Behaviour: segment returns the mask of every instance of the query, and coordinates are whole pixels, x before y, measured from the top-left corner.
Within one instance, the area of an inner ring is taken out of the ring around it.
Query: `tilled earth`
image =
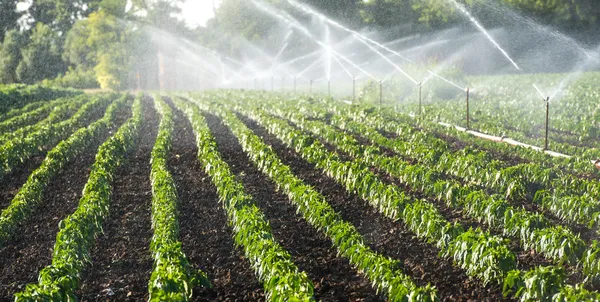
[[[93,263],[83,272],[77,296],[84,301],[139,301],[148,299],[148,284],[153,262],[149,248],[152,235],[151,218],[152,189],[149,177],[151,152],[158,130],[159,117],[150,99],[144,99],[144,121],[138,145],[118,171],[114,181],[110,216],[103,226],[104,234],[98,237],[91,253]],[[265,293],[242,249],[234,243],[232,230],[213,184],[200,163],[194,134],[187,118],[175,109],[175,127],[168,165],[176,184],[180,205],[179,227],[183,249],[191,265],[207,273],[213,287],[194,289],[193,301],[265,301]],[[449,259],[438,256],[439,249],[419,239],[401,222],[389,219],[377,212],[364,200],[337,183],[250,119],[242,118],[244,122],[272,148],[285,164],[290,166],[295,174],[322,194],[343,219],[355,225],[373,251],[400,261],[402,270],[420,286],[435,285],[443,301],[504,301],[499,285],[484,285],[476,279],[470,278]],[[214,115],[204,114],[218,145],[219,152],[269,221],[275,240],[291,254],[292,261],[314,281],[316,300],[333,301],[383,301],[386,297],[376,293],[369,282],[350,265],[348,261],[338,255],[330,240],[310,225],[271,180],[254,166],[230,130]],[[111,135],[112,131],[90,146],[86,152],[71,163],[51,182],[35,215],[22,226],[18,236],[0,250],[0,300],[9,300],[28,283],[36,282],[39,270],[50,263],[59,221],[75,211],[99,144]],[[6,206],[30,173],[40,164],[44,157],[35,157],[27,161],[0,185],[0,205]],[[465,226],[482,227],[479,223],[465,216],[459,210],[447,208],[444,204],[432,201],[448,220],[462,222]],[[513,244],[510,248],[519,252],[520,269],[548,263],[542,256],[529,254]],[[380,171],[373,169],[385,183],[397,185],[418,198],[423,197]],[[123,123],[129,113],[120,112],[119,124]],[[352,160],[348,154],[340,154],[343,159]]]
[[[245,123],[270,146],[284,163],[290,166],[295,175],[314,187],[325,196],[327,201],[341,214],[344,219],[354,224],[374,250],[387,256],[400,260],[404,266],[403,271],[413,279],[417,284],[422,286],[429,283],[437,288],[442,300],[451,301],[499,301],[504,300],[500,286],[485,286],[477,280],[470,278],[461,270],[453,265],[451,261],[438,256],[439,251],[435,246],[425,243],[408,230],[402,223],[393,221],[376,212],[368,203],[355,194],[350,194],[340,185],[303,159],[293,150],[283,145],[280,141],[254,122],[248,119],[244,119]]]
[[[37,282],[38,274],[40,270],[51,263],[52,253],[56,236],[58,232],[58,222],[74,212],[77,206],[90,172],[91,167],[95,160],[95,155],[99,145],[111,135],[108,130],[100,136],[98,140],[92,143],[83,154],[67,165],[49,184],[44,194],[43,199],[34,215],[20,227],[15,238],[0,249],[0,300],[12,300],[12,295],[24,289],[25,284]],[[121,125],[127,117],[127,112],[122,111],[117,114],[117,125]],[[28,173],[26,168],[23,172]]]

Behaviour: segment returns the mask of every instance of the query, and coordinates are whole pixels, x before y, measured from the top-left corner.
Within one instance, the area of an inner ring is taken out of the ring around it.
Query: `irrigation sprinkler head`
[[[543,100],[547,103],[549,103],[550,99],[550,96],[547,97]]]
[[[466,93],[469,93],[470,92],[470,88],[468,87],[465,88]]]

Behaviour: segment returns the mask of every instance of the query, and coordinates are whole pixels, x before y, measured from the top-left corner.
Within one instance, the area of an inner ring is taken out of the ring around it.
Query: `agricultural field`
[[[597,241],[600,223],[600,174],[583,152],[571,158],[553,157],[538,151],[482,140],[431,120],[399,112],[397,107],[347,103],[318,95],[288,94],[260,91],[226,90],[197,93],[84,94],[73,90],[51,90],[28,85],[3,88],[0,100],[0,300],[100,300],[205,301],[209,300],[338,301],[592,301],[600,299],[600,246]],[[594,149],[593,143],[580,143],[566,133],[561,145]]]
[[[596,72],[578,73],[481,76],[465,77],[459,81],[461,86],[470,88],[470,100],[469,104],[470,128],[494,135],[508,137],[537,146],[544,146],[546,109],[544,100],[549,96],[549,149],[567,154],[596,159],[600,158],[600,150],[597,142],[600,137],[600,106],[598,102],[600,91],[597,85],[600,79],[600,73]],[[424,95],[421,110],[422,117],[430,121],[440,121],[466,127],[466,93],[435,77],[423,86]],[[414,92],[408,98],[394,98],[393,94],[388,96],[387,103],[397,105],[398,111],[415,115],[419,114],[418,96]]]

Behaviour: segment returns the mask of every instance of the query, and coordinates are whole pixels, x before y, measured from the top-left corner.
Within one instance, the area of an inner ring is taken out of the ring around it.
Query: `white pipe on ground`
[[[453,127],[459,131],[468,133],[477,137],[489,140],[496,142],[501,142],[516,146],[533,149],[534,150],[543,152],[551,156],[555,157],[572,158],[572,156],[549,150],[545,150],[540,147],[527,144],[508,138],[501,137],[490,135],[483,133],[471,130],[467,130],[466,128],[442,122],[437,123],[441,125],[447,127]],[[590,160],[591,164],[593,164],[596,168],[600,170],[600,160]]]

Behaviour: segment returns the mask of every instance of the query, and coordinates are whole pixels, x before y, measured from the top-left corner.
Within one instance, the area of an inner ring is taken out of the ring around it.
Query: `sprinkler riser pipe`
[[[419,115],[422,115],[422,83],[419,83]]]
[[[470,129],[470,119],[469,102],[469,95],[470,91],[468,87],[466,90],[466,115],[467,129]]]
[[[549,101],[550,97],[549,97],[545,100],[546,106],[546,111],[545,130],[545,141],[544,150],[548,150],[549,141]]]
[[[356,80],[357,79],[353,78],[353,101],[356,101]]]
[[[382,108],[383,98],[383,81],[381,81],[379,82],[380,90],[379,88],[380,94],[380,109]]]

